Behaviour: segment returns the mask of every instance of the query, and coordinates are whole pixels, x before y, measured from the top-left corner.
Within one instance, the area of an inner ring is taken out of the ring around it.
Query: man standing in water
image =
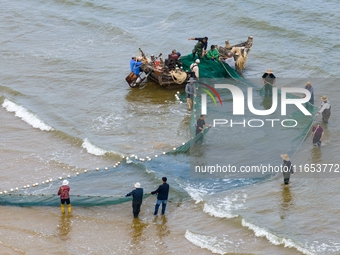
[[[328,123],[329,118],[331,114],[331,106],[328,100],[328,97],[326,96],[322,96],[321,99],[323,102],[320,107],[320,110],[318,111],[317,115],[321,113],[322,113],[322,119],[324,123]]]
[[[157,190],[151,192],[150,194],[157,194],[157,201],[155,207],[154,215],[157,215],[160,204],[162,204],[162,210],[161,214],[164,216],[167,203],[169,190],[169,184],[165,183],[167,182],[167,177],[162,177],[162,183],[158,188]]]
[[[198,120],[197,119],[196,126],[196,136],[199,135],[199,133],[202,136],[198,138],[197,143],[202,143],[203,141],[203,134],[201,134],[200,133],[204,130],[204,126],[208,127],[209,128],[212,126],[207,124],[206,124],[204,120],[205,119],[205,115],[202,114]]]
[[[131,196],[133,197],[132,203],[133,213],[134,217],[137,218],[140,211],[141,206],[143,198],[143,188],[139,187],[141,186],[139,182],[138,182],[134,184],[135,189],[130,192],[131,193],[126,194],[126,197]]]
[[[70,198],[69,194],[70,188],[68,185],[69,184],[68,180],[63,180],[62,186],[60,187],[58,191],[58,195],[60,196],[61,206],[61,211],[64,215],[65,211],[65,207],[64,205],[66,202],[68,209],[68,213],[71,213],[71,209]]]
[[[191,110],[194,98],[195,93],[196,95],[195,79],[191,77],[190,78],[186,86],[185,91],[187,95],[187,102],[189,112]]]
[[[318,124],[314,124],[312,129],[312,133],[311,138],[313,141],[313,145],[316,146],[321,146],[322,139],[323,135],[324,132],[322,127]]]
[[[262,76],[262,80],[264,81],[264,85],[265,93],[268,94],[272,94],[272,89],[274,85],[275,87],[276,78],[271,69],[267,69],[267,70]]]
[[[290,174],[292,174],[294,173],[293,169],[292,164],[287,154],[282,154],[280,155],[283,160],[282,171],[283,172],[284,184],[287,186],[289,183],[290,178]]]

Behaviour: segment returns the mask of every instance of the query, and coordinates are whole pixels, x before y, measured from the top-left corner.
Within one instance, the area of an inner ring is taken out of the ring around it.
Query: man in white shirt
[[[190,66],[191,74],[190,76],[194,78],[197,78],[198,80],[199,76],[199,68],[198,66],[200,62],[199,58],[198,60],[197,58],[194,64],[193,62]]]
[[[324,123],[328,123],[328,120],[331,114],[331,106],[328,100],[327,96],[322,96],[321,99],[323,102],[320,107],[320,109],[317,114],[317,115],[321,113],[322,113],[322,119]]]

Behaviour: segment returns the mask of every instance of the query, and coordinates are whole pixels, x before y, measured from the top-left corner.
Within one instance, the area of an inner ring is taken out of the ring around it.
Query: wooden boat
[[[125,79],[131,87],[137,87],[147,78],[157,83],[161,86],[168,89],[184,88],[190,75],[190,65],[194,60],[191,53],[187,56],[181,57],[178,60],[172,59],[170,54],[164,62],[161,54],[157,57],[151,55],[151,59],[147,58],[143,51],[139,48],[141,55],[138,59],[144,63],[140,66],[141,72],[140,76],[133,76],[133,72]],[[203,58],[199,67],[199,68],[203,67],[203,63],[206,66],[213,68],[213,65],[219,62],[223,65],[221,61],[225,58],[230,51],[232,53],[235,60],[236,69],[238,73],[241,73],[244,68],[250,50],[251,50],[253,42],[253,37],[249,35],[247,41],[237,44],[231,46],[228,40],[225,41],[225,46],[215,47],[219,50],[220,56],[220,60],[216,62]],[[200,68],[200,78],[211,78],[208,71],[202,73]],[[215,77],[229,77],[226,74],[221,72],[219,76],[214,72]]]

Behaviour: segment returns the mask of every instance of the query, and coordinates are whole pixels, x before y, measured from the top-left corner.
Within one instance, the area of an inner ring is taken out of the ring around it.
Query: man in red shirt
[[[69,182],[67,180],[63,180],[62,186],[59,188],[58,195],[60,196],[61,204],[61,209],[62,213],[65,213],[65,209],[64,205],[66,201],[66,203],[68,208],[68,213],[71,213],[71,208],[69,192],[70,191],[70,187],[68,186]]]
[[[311,138],[313,141],[313,145],[316,146],[321,146],[322,139],[323,135],[324,132],[322,127],[318,124],[314,124],[312,130]]]

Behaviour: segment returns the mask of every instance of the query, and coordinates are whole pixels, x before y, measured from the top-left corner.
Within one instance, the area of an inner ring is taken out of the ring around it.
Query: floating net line
[[[159,174],[153,170],[157,167],[162,170],[168,168],[170,163],[177,167],[175,160],[182,154],[190,157],[190,150],[197,145],[198,141],[203,141],[203,147],[207,145],[210,149],[217,144],[217,149],[211,152],[218,151],[219,143],[223,142],[222,150],[226,151],[226,157],[235,158],[236,153],[242,153],[245,148],[233,148],[237,143],[236,139],[248,139],[261,140],[256,137],[255,138],[246,132],[236,133],[229,129],[227,135],[216,132],[221,130],[207,128],[195,136],[195,124],[201,113],[201,94],[206,92],[206,85],[213,86],[218,83],[223,83],[227,77],[228,82],[242,88],[251,87],[255,89],[254,95],[257,100],[270,100],[264,93],[264,89],[240,76],[236,71],[224,63],[211,61],[203,58],[199,66],[201,79],[196,83],[197,95],[194,99],[194,104],[190,116],[190,140],[170,151],[149,157],[142,158],[132,155],[122,157],[122,162],[118,162],[112,166],[79,172],[72,172],[67,176],[60,177],[54,180],[50,179],[40,183],[35,183],[22,187],[0,192],[0,205],[30,206],[59,206],[59,198],[56,194],[61,184],[63,179],[69,179],[71,188],[71,203],[76,206],[105,206],[123,203],[132,200],[123,196],[134,188],[132,183],[127,183],[127,179],[139,180],[143,185],[145,193],[155,189],[159,184]],[[289,112],[291,118],[299,121],[301,125],[297,128],[291,130],[292,138],[282,147],[292,158],[305,139],[315,119],[311,116],[306,116],[296,109]],[[218,106],[211,97],[208,101],[208,119],[225,114],[232,117],[230,110]],[[233,100],[230,92],[219,91],[224,105],[232,109],[231,105]],[[184,70],[188,70],[190,65],[196,60],[190,54],[181,58]],[[307,102],[306,106],[313,116],[318,109]],[[187,171],[191,160],[187,160],[178,171]],[[271,151],[267,148],[268,157],[264,158],[264,162],[273,162]],[[280,127],[275,131],[269,129],[268,135],[278,132],[287,132]],[[178,95],[180,100],[185,102],[187,96],[183,92]],[[287,98],[298,98],[299,96],[287,93]],[[180,193],[180,186],[170,193]],[[252,150],[252,154],[256,157],[259,152]],[[150,161],[156,166],[150,170]],[[278,88],[278,94],[281,95],[281,89]],[[230,147],[225,147],[226,143]]]

